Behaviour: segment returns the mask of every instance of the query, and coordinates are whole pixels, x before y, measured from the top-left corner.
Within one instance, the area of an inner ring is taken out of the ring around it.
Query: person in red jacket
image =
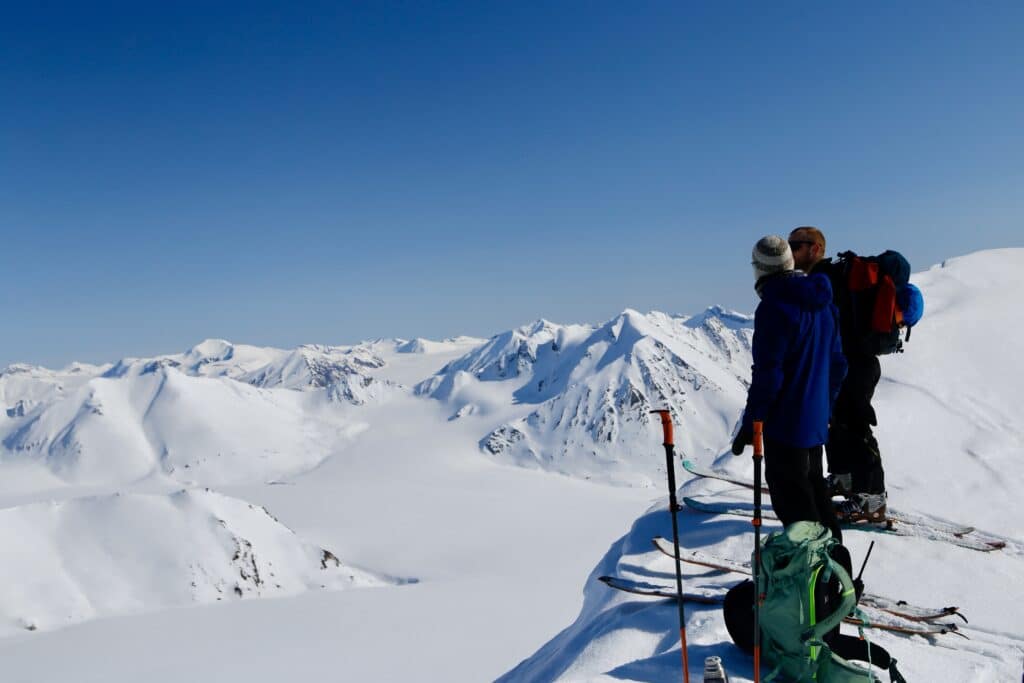
[[[757,242],[752,253],[756,290],[761,299],[755,313],[752,377],[740,430],[733,445],[733,453],[738,455],[751,440],[753,421],[764,422],[766,478],[774,510],[784,525],[802,520],[819,522],[830,529],[836,538],[842,539],[822,472],[822,448],[827,439],[830,415],[846,371],[846,361],[841,350],[837,314],[829,279],[821,275],[808,276],[794,269],[794,261],[788,242],[780,236],[767,236]]]

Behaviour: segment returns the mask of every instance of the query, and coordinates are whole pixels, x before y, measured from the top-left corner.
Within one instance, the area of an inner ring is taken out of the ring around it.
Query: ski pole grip
[[[754,457],[763,457],[763,421],[753,421],[753,439]]]
[[[673,427],[671,419],[670,411],[665,409],[651,411],[651,414],[659,414],[663,432],[663,444],[667,446],[674,445],[673,438]]]

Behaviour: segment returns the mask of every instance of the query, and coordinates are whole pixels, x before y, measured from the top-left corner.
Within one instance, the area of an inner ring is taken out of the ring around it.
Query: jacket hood
[[[816,311],[827,308],[832,301],[833,295],[831,284],[827,276],[820,274],[806,276],[798,271],[794,271],[770,278],[762,285],[763,299],[767,301],[772,300],[787,303],[798,306],[803,310]]]

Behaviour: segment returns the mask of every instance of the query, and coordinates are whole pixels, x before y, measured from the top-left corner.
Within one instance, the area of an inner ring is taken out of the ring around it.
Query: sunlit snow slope
[[[0,637],[26,630],[47,630],[98,617],[140,612],[248,597],[287,596],[310,590],[376,586],[397,583],[345,565],[329,551],[302,541],[263,509],[210,491],[190,490],[168,495],[115,495],[27,505],[0,510],[0,546],[7,550],[0,559]]]

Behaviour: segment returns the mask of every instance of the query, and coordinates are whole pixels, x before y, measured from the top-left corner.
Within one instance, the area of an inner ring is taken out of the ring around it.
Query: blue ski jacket
[[[831,284],[825,275],[804,276],[799,270],[770,278],[761,287],[762,299],[756,310],[752,351],[753,357],[752,378],[742,425],[748,431],[755,419],[764,421],[764,438],[794,447],[805,448],[826,443],[831,412],[847,370],[847,361],[842,353],[837,310],[834,304]]]

